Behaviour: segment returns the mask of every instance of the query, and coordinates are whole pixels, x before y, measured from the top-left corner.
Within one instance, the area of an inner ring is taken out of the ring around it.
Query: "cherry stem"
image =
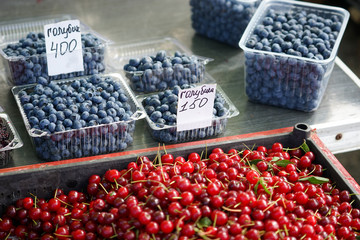
[[[266,212],[268,210],[280,200],[282,199],[280,198],[271,203],[268,207],[263,210],[263,212]]]
[[[215,228],[217,219],[217,214],[215,214],[213,225],[214,229]]]
[[[207,240],[211,240],[211,238],[207,237],[208,233],[201,230],[197,228],[194,228],[194,230],[202,239]]]
[[[286,226],[286,224],[284,224],[283,227],[284,227],[285,235],[288,236],[289,236],[288,230]]]
[[[159,181],[153,180],[147,179],[149,180],[142,180],[132,181],[131,184],[135,183],[144,182],[152,182],[157,183],[163,186],[166,191],[168,191],[167,187],[161,182]]]
[[[61,237],[69,237],[69,238],[73,236],[71,235],[65,235],[54,233],[54,235]]]
[[[107,195],[108,193],[108,192],[104,186],[102,185],[104,184],[99,183],[99,184],[103,190],[104,190]]]
[[[57,193],[58,189],[57,187],[54,194],[54,198],[58,197],[57,196]]]
[[[114,179],[115,185],[116,190],[118,190],[119,186],[122,187],[123,187],[123,186],[117,183],[116,179]]]
[[[11,233],[10,231],[7,236],[6,236],[4,240],[7,240],[9,237]]]
[[[56,199],[60,201],[62,203],[68,206],[73,207],[72,205],[66,202],[65,202],[62,200],[56,197]]]
[[[230,212],[239,212],[239,213],[243,211],[240,209],[233,209],[223,206],[222,207],[223,209]],[[239,203],[236,205],[235,206],[236,208]]]
[[[163,146],[163,148],[166,155],[167,153],[166,148],[164,143]]]
[[[122,177],[132,170],[134,169],[132,167],[129,169],[120,176],[121,177]]]

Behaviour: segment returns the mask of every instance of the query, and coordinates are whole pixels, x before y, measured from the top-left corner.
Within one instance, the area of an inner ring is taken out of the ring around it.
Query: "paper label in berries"
[[[205,84],[200,86],[181,90],[178,95],[177,121],[177,131],[182,131],[195,129],[200,128],[209,127],[212,123],[213,109],[216,91],[216,84]]]
[[[47,57],[48,75],[51,76],[68,73],[80,71],[84,71],[82,49],[80,25],[80,20],[68,20],[53,24],[49,24],[44,26],[45,41]]]

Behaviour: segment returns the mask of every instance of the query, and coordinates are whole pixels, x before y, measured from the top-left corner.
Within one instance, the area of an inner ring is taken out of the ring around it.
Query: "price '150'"
[[[200,98],[196,99],[190,103],[187,101],[182,105],[179,107],[181,108],[179,112],[183,112],[189,110],[190,108],[190,110],[194,109],[199,108],[199,109],[203,107],[207,104],[208,100],[207,96],[202,98]]]
[[[51,51],[55,51],[55,58],[57,58],[59,53],[62,56],[66,54],[67,53],[71,53],[75,50],[77,46],[77,42],[76,39],[72,39],[72,40],[68,42],[69,41],[64,41],[60,43],[56,43],[52,42],[51,45]]]

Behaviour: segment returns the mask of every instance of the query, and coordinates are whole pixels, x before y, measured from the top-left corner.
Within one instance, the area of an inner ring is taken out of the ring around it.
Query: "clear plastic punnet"
[[[196,33],[235,47],[239,47],[238,43],[256,10],[261,0],[190,0],[192,26]]]
[[[349,13],[341,8],[298,1],[270,0],[262,2],[245,31],[239,43],[244,52],[245,58],[245,83],[246,93],[249,99],[254,102],[307,112],[315,111],[319,106],[324,95],[332,71],[339,46],[349,18]]]
[[[136,121],[145,117],[131,90],[124,81],[121,75],[114,73],[109,73],[70,79],[53,81],[44,87],[39,84],[33,84],[13,87],[12,90],[27,130],[31,138],[38,157],[46,161],[53,161],[90,156],[122,151],[132,144]],[[46,97],[38,98],[39,91],[46,95],[52,95],[56,93],[57,97]],[[96,84],[93,79],[97,77]]]
[[[45,78],[51,80],[56,80],[96,74],[105,72],[106,48],[112,41],[102,36],[80,21],[81,40],[84,71],[75,72],[50,76],[48,75],[48,71],[46,51],[44,36],[44,26],[62,21],[78,19],[76,16],[68,15],[57,15],[45,17],[32,18],[0,23],[0,53],[5,69],[9,85],[17,85],[32,84],[38,82],[39,78]]]
[[[114,45],[110,48],[112,60],[110,64],[115,64],[114,67],[117,68],[122,67],[129,84],[136,95],[162,91],[173,88],[174,86],[188,84],[195,84],[203,81],[205,73],[205,65],[213,59],[195,55],[188,49],[176,40],[172,38],[163,38],[161,39],[156,39],[143,42],[129,44],[118,46]]]
[[[188,130],[180,131],[177,130],[176,121],[177,98],[169,95],[176,95],[176,88],[172,90],[167,90],[163,92],[141,95],[136,97],[146,115],[145,118],[148,124],[149,130],[151,135],[156,141],[164,143],[176,143],[192,141],[214,137],[223,133],[226,129],[228,119],[236,116],[240,113],[218,84],[216,90],[216,94],[214,106],[214,112],[218,112],[213,116],[211,125],[203,128],[196,128]],[[150,105],[154,105],[151,102],[151,98],[162,98],[163,95],[168,96],[168,100],[173,102],[168,104],[169,109],[162,110],[163,105],[157,110],[150,113],[147,103],[150,98]],[[165,122],[158,119],[156,121],[154,116],[156,111],[162,111],[162,118],[167,120]],[[205,75],[204,83],[215,83],[215,80],[208,74]],[[191,85],[194,86],[198,86],[202,83]],[[170,100],[174,97],[174,101]]]
[[[13,150],[19,148],[23,146],[23,143],[12,122],[9,116],[5,113],[0,113],[0,137],[1,141],[0,152],[0,167],[6,166],[11,158],[12,158]]]

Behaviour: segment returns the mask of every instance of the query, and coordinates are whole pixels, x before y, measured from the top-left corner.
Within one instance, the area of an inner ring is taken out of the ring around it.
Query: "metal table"
[[[244,56],[241,50],[198,36],[191,27],[191,12],[189,1],[177,0],[96,0],[30,1],[26,0],[12,1],[2,1],[0,13],[0,22],[8,20],[32,17],[43,15],[68,14],[76,15],[84,22],[96,31],[118,44],[126,43],[154,38],[171,37],[175,38],[197,55],[209,57],[216,60],[207,65],[207,71],[215,78],[240,112],[238,116],[229,120],[226,131],[222,136],[228,136],[288,127],[300,122],[308,123],[314,128],[327,147],[334,153],[344,152],[360,148],[360,85],[360,81],[338,57],[326,92],[318,111],[307,113],[264,105],[255,104],[248,101],[244,89]],[[5,167],[12,167],[33,164],[42,162],[36,155],[10,90],[11,86],[7,85],[5,77],[1,75],[0,92],[0,104],[10,116],[24,142],[24,146],[14,152],[13,160]],[[158,143],[153,140],[146,128],[145,119],[137,122],[133,145],[126,150],[132,150],[158,146]]]

